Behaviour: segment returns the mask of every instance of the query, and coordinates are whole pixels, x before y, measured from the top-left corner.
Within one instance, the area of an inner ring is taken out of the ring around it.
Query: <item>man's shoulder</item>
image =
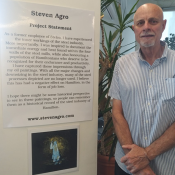
[[[167,55],[167,59],[172,63],[175,63],[175,50],[168,49]]]
[[[171,55],[175,56],[175,50],[168,49],[168,53],[173,54]],[[174,58],[174,57],[173,56],[173,58]]]
[[[123,62],[127,62],[134,61],[138,60],[139,53],[138,49],[137,51],[132,52],[128,54],[122,56],[117,60],[122,63]]]

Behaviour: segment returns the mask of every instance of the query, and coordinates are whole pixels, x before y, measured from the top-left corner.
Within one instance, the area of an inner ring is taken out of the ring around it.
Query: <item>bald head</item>
[[[144,4],[139,7],[134,15],[134,21],[135,19],[136,18],[140,16],[140,14],[147,13],[151,13],[156,12],[156,13],[161,20],[163,20],[163,11],[162,10],[158,5],[150,3],[146,3],[148,4]]]

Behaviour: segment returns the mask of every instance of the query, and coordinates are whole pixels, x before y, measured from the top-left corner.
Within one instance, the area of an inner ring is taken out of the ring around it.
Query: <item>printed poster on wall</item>
[[[94,54],[94,12],[83,10],[56,6],[14,1],[0,1],[0,21],[1,43],[0,51],[1,53],[1,77],[2,91],[3,119],[4,127],[17,127],[42,125],[83,121],[92,119],[93,91],[93,76]]]

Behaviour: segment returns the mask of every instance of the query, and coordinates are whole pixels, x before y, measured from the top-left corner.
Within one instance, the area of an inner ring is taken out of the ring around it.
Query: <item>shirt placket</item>
[[[147,89],[146,98],[145,107],[145,111],[143,121],[143,126],[144,124],[143,129],[144,127],[143,132],[143,136],[142,140],[143,138],[144,147],[148,146],[150,144],[150,140],[149,136],[150,138],[151,122],[151,118],[153,115],[154,99],[153,101],[154,93],[154,70],[150,65],[148,72],[149,70],[148,76]]]

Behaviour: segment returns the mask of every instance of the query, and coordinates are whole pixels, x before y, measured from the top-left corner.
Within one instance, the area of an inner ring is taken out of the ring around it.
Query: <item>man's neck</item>
[[[144,59],[151,65],[153,64],[155,60],[161,57],[163,53],[165,47],[160,44],[156,47],[155,46],[149,47],[141,47],[141,52],[143,59]]]

